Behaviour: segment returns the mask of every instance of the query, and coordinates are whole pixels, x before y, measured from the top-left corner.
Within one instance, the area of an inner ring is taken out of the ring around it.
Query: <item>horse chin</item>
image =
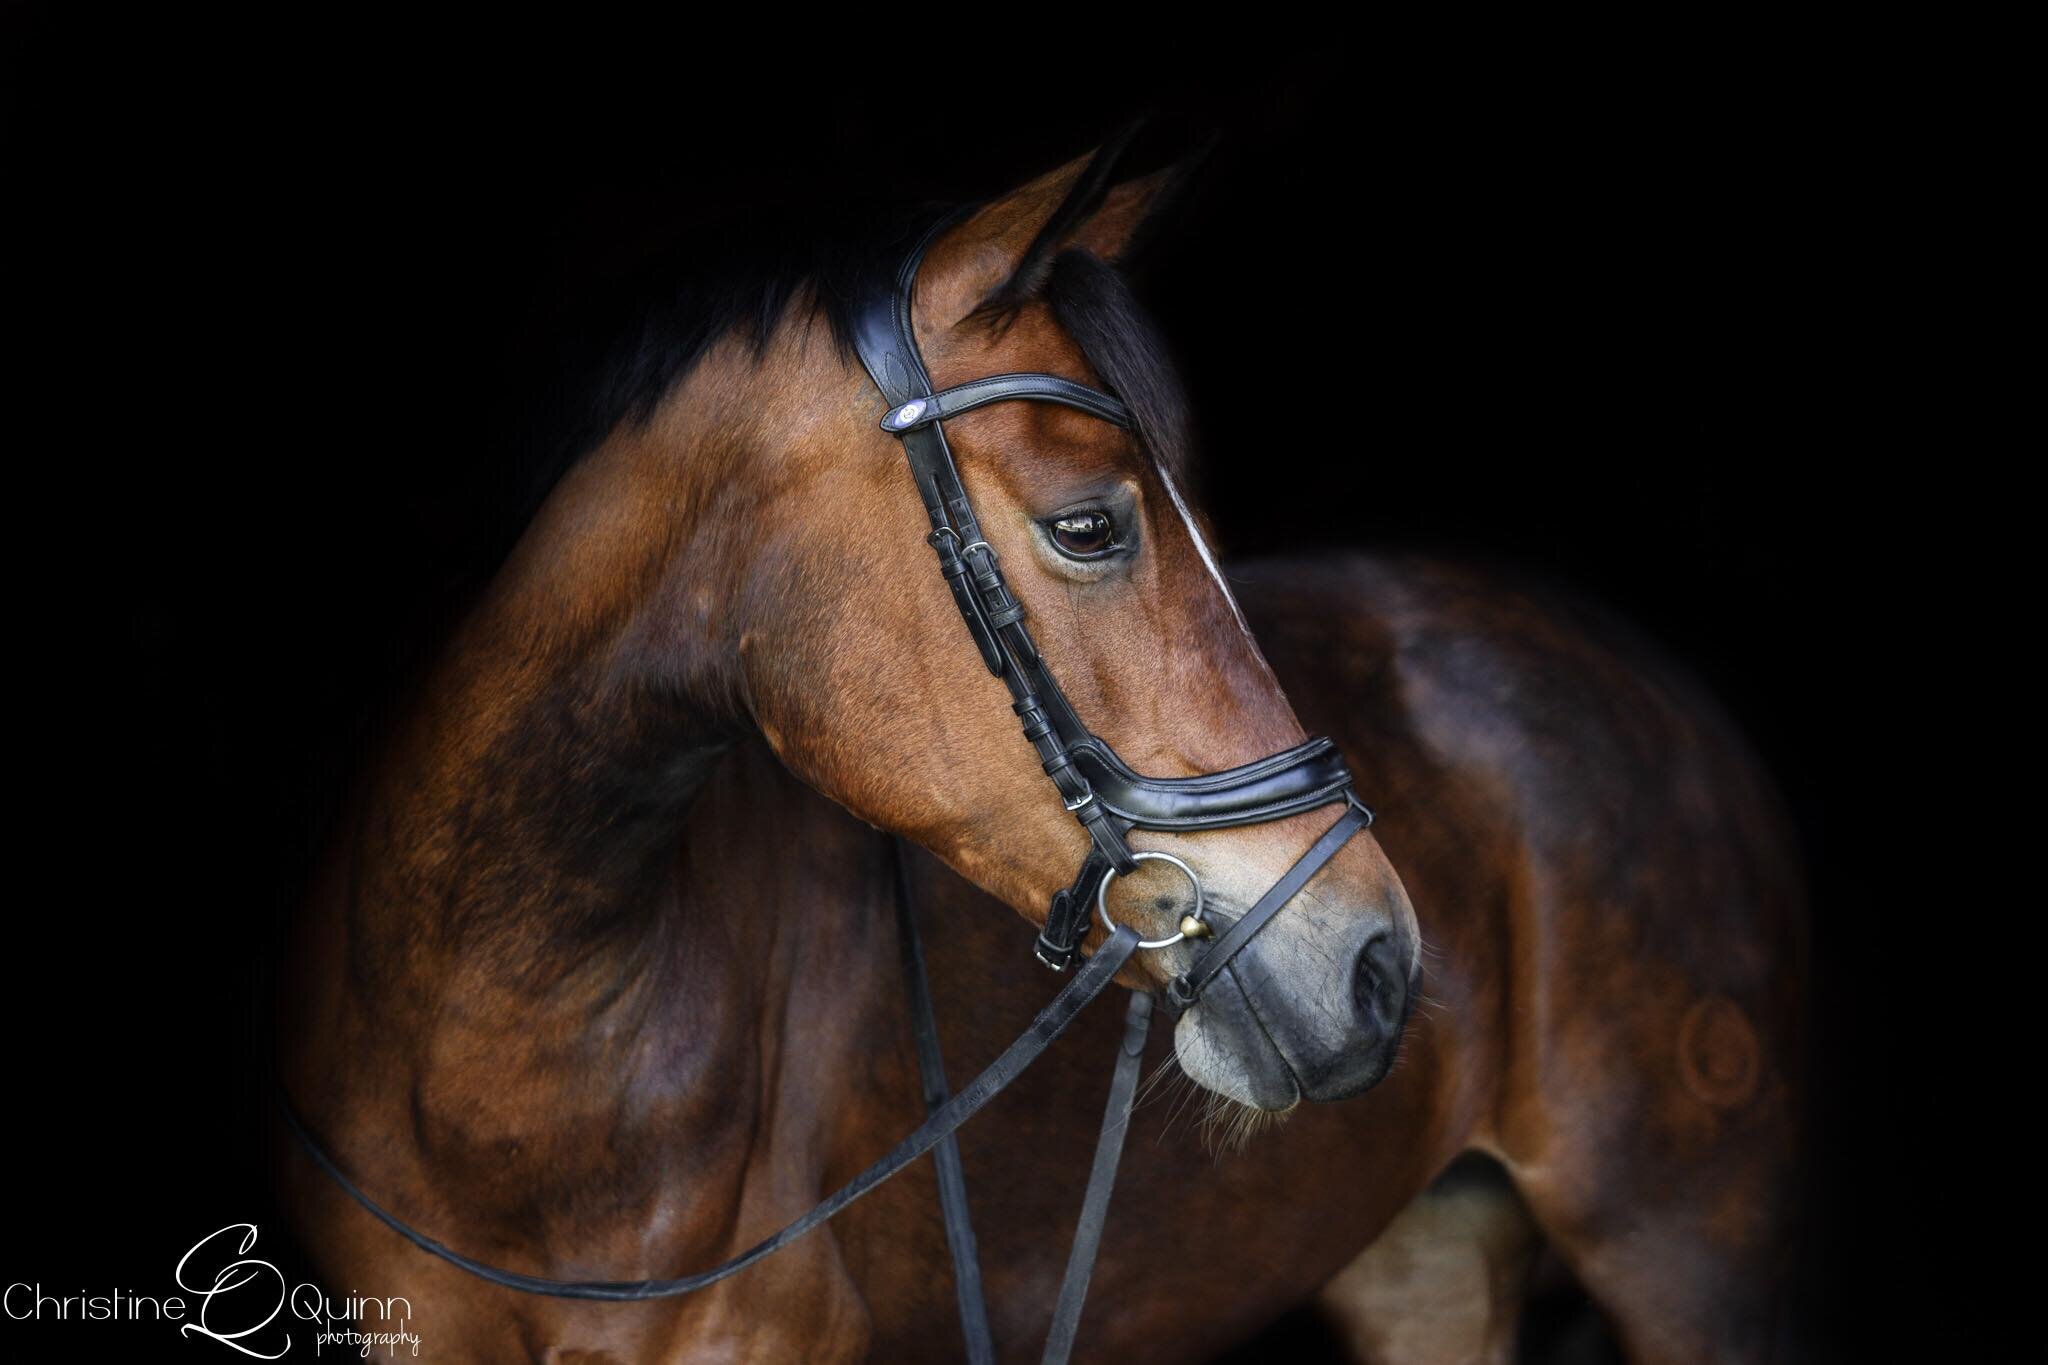
[[[1244,1130],[1245,1137],[1266,1118],[1284,1114],[1300,1103],[1303,1091],[1283,1056],[1252,1020],[1248,1029],[1230,1026],[1236,1021],[1219,1020],[1216,1015],[1199,1007],[1181,1018],[1174,1031],[1175,1053],[1182,1071],[1221,1103],[1211,1105],[1208,1121],[1228,1131]],[[1228,1111],[1232,1108],[1243,1111],[1233,1117]]]

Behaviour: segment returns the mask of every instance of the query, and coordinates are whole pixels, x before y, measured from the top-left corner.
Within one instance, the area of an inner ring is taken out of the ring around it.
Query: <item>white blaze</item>
[[[1189,508],[1164,464],[1155,459],[1155,467],[1203,562],[1231,609],[1241,631],[1252,644],[1255,653],[1259,653],[1243,614]],[[1264,662],[1262,652],[1259,659]]]

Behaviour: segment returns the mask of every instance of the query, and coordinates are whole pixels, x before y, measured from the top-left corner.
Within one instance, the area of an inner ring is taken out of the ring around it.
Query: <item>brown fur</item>
[[[921,843],[974,884],[930,881],[934,968],[956,1076],[987,1061],[1051,988],[987,893],[1034,920],[1085,847],[1015,730],[1001,685],[981,670],[919,536],[923,515],[864,380],[795,312],[757,363],[733,345],[715,350],[644,427],[623,428],[566,477],[446,653],[353,806],[287,962],[280,1018],[284,1079],[305,1116],[367,1189],[422,1228],[484,1260],[559,1277],[665,1275],[710,1265],[794,1216],[886,1149],[915,1116],[878,825]],[[1553,615],[1457,579],[1358,565],[1295,571],[1265,597],[1262,630],[1311,722],[1342,741],[1417,887],[1434,959],[1405,1063],[1366,1099],[1303,1110],[1221,1163],[1149,1108],[1139,1124],[1082,1340],[1089,1355],[1192,1359],[1297,1301],[1339,1269],[1460,1149],[1497,1153],[1535,1215],[1647,1358],[1696,1358],[1761,1291],[1782,1209],[1797,924],[1769,802],[1704,709],[1672,682]],[[1225,767],[1297,741],[1303,724],[1206,569],[1144,452],[1118,430],[1061,409],[1012,403],[949,424],[971,495],[1069,695],[1139,769],[1170,776]],[[432,1359],[895,1359],[953,1355],[950,1302],[928,1173],[917,1169],[799,1246],[702,1295],[652,1305],[581,1305],[511,1295],[420,1255],[360,1213],[281,1141],[287,1199],[321,1271],[354,1292],[407,1294]],[[1042,1330],[1116,1020],[1103,1009],[965,1138],[998,1328],[1013,1349]],[[942,241],[918,286],[919,339],[939,385],[1012,368],[1091,376],[1041,305],[996,330],[968,316],[1063,191],[1056,174]],[[1133,500],[1143,551],[1112,579],[1064,580],[1037,561],[1032,520],[1118,486]],[[1157,837],[1225,888],[1268,885],[1329,820],[1327,814],[1185,839]],[[1380,845],[1359,838],[1317,879],[1315,912],[1282,916],[1274,941],[1320,922],[1412,913]],[[1126,983],[1156,988],[1176,959],[1148,954]],[[1755,1039],[1755,1080],[1733,1095],[1745,1035]],[[1144,917],[1150,891],[1132,877],[1118,913]]]

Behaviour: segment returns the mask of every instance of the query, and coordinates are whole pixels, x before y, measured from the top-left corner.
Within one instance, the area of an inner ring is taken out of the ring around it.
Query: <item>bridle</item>
[[[858,301],[852,337],[863,365],[891,407],[880,425],[900,439],[932,527],[927,539],[986,667],[1006,683],[1022,727],[1064,804],[1090,835],[1091,849],[1069,887],[1056,894],[1035,951],[1056,972],[1069,966],[1086,931],[1091,901],[1107,927],[1106,890],[1111,877],[1134,872],[1140,859],[1159,858],[1179,868],[1195,887],[1197,909],[1178,934],[1138,945],[1159,949],[1211,931],[1201,912],[1200,881],[1186,863],[1169,855],[1133,853],[1125,838],[1133,828],[1182,833],[1263,823],[1342,801],[1347,812],[1281,884],[1299,872],[1303,884],[1354,834],[1371,822],[1371,812],[1351,795],[1351,777],[1331,740],[1319,738],[1227,771],[1170,780],[1140,776],[1082,723],[1056,682],[1024,622],[1024,609],[1007,587],[996,553],[984,537],[944,436],[943,421],[995,402],[1034,401],[1061,404],[1129,429],[1135,422],[1120,399],[1062,377],[1040,373],[1006,373],[934,391],[915,342],[912,303],[916,272],[931,241],[955,219],[934,224],[890,279]],[[1269,893],[1167,989],[1168,1006],[1183,1011],[1285,903]]]
[[[1332,741],[1319,738],[1224,772],[1168,779],[1140,776],[1082,723],[1052,676],[974,514],[943,433],[944,421],[1000,401],[1050,401],[1131,429],[1133,417],[1118,397],[1044,372],[1001,374],[934,391],[914,339],[912,302],[916,273],[928,247],[960,214],[934,223],[891,275],[877,274],[855,301],[852,336],[860,360],[889,406],[879,425],[900,440],[932,526],[927,538],[983,663],[1009,687],[1012,707],[1062,801],[1091,837],[1090,849],[1069,886],[1056,893],[1034,951],[1044,965],[1064,973],[1079,955],[1092,908],[1109,935],[1014,1044],[962,1091],[948,1095],[903,849],[896,844],[898,912],[927,1119],[896,1148],[791,1224],[729,1261],[688,1277],[634,1281],[562,1281],[491,1267],[433,1240],[373,1201],[327,1154],[280,1091],[285,1120],[318,1165],[367,1211],[412,1244],[485,1280],[523,1292],[572,1299],[634,1301],[686,1294],[718,1282],[794,1242],[927,1152],[934,1152],[969,1360],[981,1365],[995,1360],[954,1131],[1029,1066],[1141,949],[1160,949],[1188,940],[1214,940],[1163,992],[1165,1009],[1184,1012],[1321,868],[1372,819]],[[1192,832],[1264,823],[1341,802],[1340,817],[1253,906],[1217,935],[1208,918],[1199,876],[1185,862],[1165,853],[1132,850],[1125,837],[1133,830]],[[1071,1349],[1107,1209],[1152,1012],[1152,996],[1133,991],[1090,1179],[1043,1359],[1063,1363]],[[1110,920],[1105,899],[1109,882],[1156,858],[1176,866],[1194,886],[1194,907],[1171,936],[1149,941]]]

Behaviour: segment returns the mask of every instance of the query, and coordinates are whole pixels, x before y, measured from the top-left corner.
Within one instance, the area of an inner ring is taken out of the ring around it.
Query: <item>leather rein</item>
[[[1227,771],[1182,778],[1141,777],[1083,724],[1052,677],[975,516],[944,436],[944,421],[995,402],[1053,402],[1130,429],[1135,422],[1122,400],[1068,379],[1043,373],[1002,374],[934,391],[915,342],[911,309],[916,273],[928,246],[957,215],[932,225],[891,276],[872,278],[853,312],[855,350],[888,407],[879,426],[900,440],[932,525],[927,540],[985,667],[1006,683],[1026,737],[1063,802],[1091,837],[1090,849],[1071,884],[1056,894],[1033,951],[1041,963],[1062,974],[1080,957],[1083,965],[998,1059],[957,1094],[948,1092],[904,851],[896,841],[897,908],[926,1120],[890,1152],[797,1219],[738,1255],[704,1271],[676,1278],[615,1281],[558,1280],[486,1265],[430,1237],[375,1202],[330,1156],[278,1089],[286,1123],[321,1170],[372,1216],[416,1247],[490,1283],[529,1294],[580,1300],[639,1301],[687,1294],[719,1282],[791,1244],[928,1152],[934,1154],[968,1360],[993,1365],[994,1353],[955,1131],[1033,1063],[1138,952],[1193,940],[1213,940],[1163,992],[1163,1008],[1176,1016],[1187,1008],[1316,873],[1372,818],[1333,743],[1319,738]],[[1185,862],[1168,854],[1132,850],[1125,838],[1133,829],[1186,832],[1259,824],[1341,802],[1343,814],[1259,900],[1218,935],[1206,915],[1199,878]],[[1066,1362],[1076,1334],[1119,1160],[1154,1004],[1152,995],[1133,991],[1081,1214],[1042,1358],[1047,1365]],[[1174,864],[1193,884],[1195,909],[1170,937],[1147,941],[1109,919],[1105,898],[1110,881],[1153,858]],[[1080,956],[1092,904],[1109,934],[1092,955]]]

